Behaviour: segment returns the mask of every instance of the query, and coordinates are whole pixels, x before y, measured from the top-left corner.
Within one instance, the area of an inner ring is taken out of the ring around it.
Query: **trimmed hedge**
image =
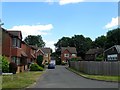
[[[30,66],[30,71],[43,71],[44,70],[42,66],[41,68],[38,64],[35,63],[32,63]]]
[[[16,74],[17,68],[17,64],[13,62],[10,62],[9,67],[9,72],[15,74]]]

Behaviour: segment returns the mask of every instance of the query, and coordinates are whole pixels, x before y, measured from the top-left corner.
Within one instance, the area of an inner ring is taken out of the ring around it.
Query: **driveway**
[[[43,75],[41,76],[37,82],[32,88],[118,88],[118,83],[110,82],[99,81],[87,79],[80,76],[66,69],[65,66],[56,66],[56,68],[54,69],[47,69]]]

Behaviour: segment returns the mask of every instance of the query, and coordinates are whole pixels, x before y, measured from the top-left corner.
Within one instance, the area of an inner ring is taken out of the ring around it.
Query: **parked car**
[[[54,63],[50,63],[48,66],[48,69],[55,69],[55,64]]]

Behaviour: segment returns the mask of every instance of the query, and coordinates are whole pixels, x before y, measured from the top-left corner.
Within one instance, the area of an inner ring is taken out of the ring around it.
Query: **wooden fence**
[[[83,72],[87,74],[93,75],[91,74],[96,75],[108,75],[113,76],[120,75],[120,62],[110,62],[100,61],[102,62],[94,61],[70,61],[70,67],[78,71]]]

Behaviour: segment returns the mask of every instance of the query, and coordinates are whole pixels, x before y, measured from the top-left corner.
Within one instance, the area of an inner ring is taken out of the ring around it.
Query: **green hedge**
[[[70,61],[79,61],[79,59],[77,58],[71,58]]]
[[[0,56],[0,62],[2,62],[2,72],[4,73],[8,73],[9,71],[9,63],[6,57],[4,56]],[[0,64],[0,66],[1,66],[1,65]]]
[[[101,54],[96,57],[96,61],[103,61],[104,60],[104,56]]]
[[[32,63],[30,66],[30,71],[43,71],[44,70],[42,66],[41,68],[38,64],[35,63]]]

